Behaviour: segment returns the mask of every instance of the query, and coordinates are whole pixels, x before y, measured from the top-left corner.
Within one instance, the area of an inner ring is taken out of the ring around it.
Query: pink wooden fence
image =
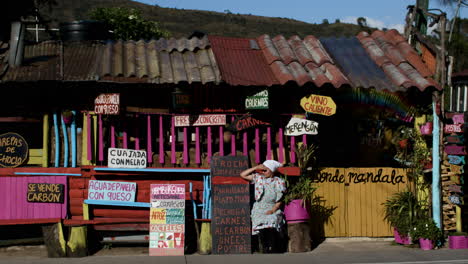
[[[37,219],[58,218],[65,219],[67,214],[67,203],[68,199],[67,176],[30,176],[4,177],[0,176],[0,220],[27,219]],[[31,203],[27,201],[27,197],[28,183],[41,183],[64,184],[64,203]]]

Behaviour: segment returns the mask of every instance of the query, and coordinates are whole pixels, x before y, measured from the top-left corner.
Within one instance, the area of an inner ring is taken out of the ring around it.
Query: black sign
[[[9,167],[11,168],[19,166],[24,163],[27,157],[28,153],[28,146],[26,141],[23,137],[16,133],[9,132],[5,134],[0,135],[0,167]]]
[[[236,131],[234,132],[245,130],[254,127],[269,125],[271,125],[272,124],[253,118],[250,113],[239,118],[235,119],[232,123],[229,128],[232,131]]]
[[[214,177],[218,176],[231,177],[239,177],[241,172],[249,168],[248,163],[248,158],[245,156],[213,156],[211,160],[211,165],[210,163],[211,171],[211,176]]]
[[[251,254],[251,234],[250,211],[250,205],[249,184],[237,184],[235,185],[213,185],[213,213],[212,222],[213,254]]]
[[[27,202],[48,203],[63,203],[64,199],[64,184],[39,183],[28,183]]]

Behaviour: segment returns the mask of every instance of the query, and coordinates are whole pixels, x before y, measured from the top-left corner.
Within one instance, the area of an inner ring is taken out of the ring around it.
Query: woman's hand
[[[266,210],[265,214],[268,215],[274,214],[275,211],[277,211],[272,209],[267,211]]]

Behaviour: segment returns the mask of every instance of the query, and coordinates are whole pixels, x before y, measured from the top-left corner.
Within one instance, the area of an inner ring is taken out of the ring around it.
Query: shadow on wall
[[[316,196],[313,200],[309,212],[311,217],[310,218],[311,238],[312,249],[316,248],[320,244],[325,240],[325,225],[330,223],[334,210],[338,208],[337,206],[325,206],[326,200],[321,196]]]

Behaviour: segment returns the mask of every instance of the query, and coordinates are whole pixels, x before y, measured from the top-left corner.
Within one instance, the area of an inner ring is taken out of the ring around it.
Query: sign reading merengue
[[[108,148],[108,167],[113,168],[146,168],[147,164],[147,155],[146,151],[128,149],[114,148]]]

